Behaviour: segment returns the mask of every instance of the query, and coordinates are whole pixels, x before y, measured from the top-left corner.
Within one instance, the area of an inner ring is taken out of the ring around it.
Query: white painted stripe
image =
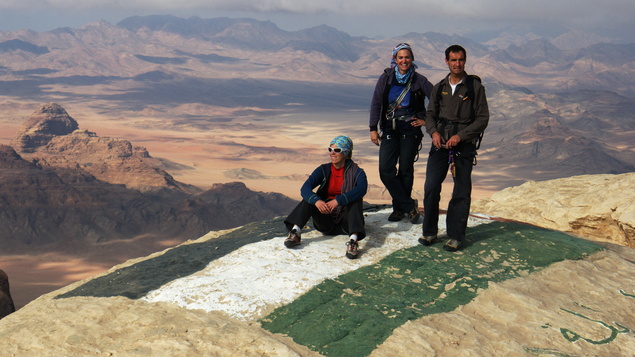
[[[247,245],[223,257],[212,262],[203,270],[189,276],[178,279],[148,293],[143,299],[150,302],[168,302],[190,309],[201,309],[207,311],[222,311],[236,318],[244,320],[256,319],[271,311],[275,307],[289,303],[325,279],[332,278],[374,263],[395,251],[417,245],[417,240],[421,235],[421,224],[412,224],[406,221],[398,222],[386,221],[391,209],[387,209],[369,213],[366,218],[367,236],[360,244],[360,258],[355,260],[350,260],[345,257],[347,236],[324,236],[316,231],[303,233],[301,246],[288,250],[283,244],[285,237],[280,237],[265,241]],[[470,227],[490,221],[471,217],[469,223]],[[445,234],[445,215],[439,218],[440,235]]]

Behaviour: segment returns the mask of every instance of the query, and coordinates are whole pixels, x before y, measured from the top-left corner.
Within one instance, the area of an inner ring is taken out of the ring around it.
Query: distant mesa
[[[12,141],[12,145],[21,156],[28,160],[35,160],[43,167],[61,167],[84,170],[100,180],[113,184],[121,184],[144,191],[169,188],[191,194],[201,191],[195,187],[178,182],[162,168],[163,164],[161,160],[151,157],[146,148],[132,145],[129,141],[117,138],[99,137],[95,133],[85,130],[80,130],[77,121],[70,116],[63,107],[56,103],[49,103],[42,106],[27,119]]]
[[[242,180],[249,179],[258,179],[258,180],[271,178],[270,177],[259,172],[259,171],[247,168],[237,168],[235,169],[230,169],[225,171],[224,174],[226,177],[236,179]]]
[[[281,176],[273,176],[265,175],[260,172],[259,171],[247,168],[238,168],[234,169],[229,169],[224,172],[224,176],[231,179],[242,180],[256,180],[275,179],[282,180],[303,181],[309,176],[306,174],[293,174]]]
[[[14,138],[11,144],[18,152],[28,153],[33,152],[38,148],[48,144],[54,136],[67,135],[78,129],[79,125],[61,106],[55,103],[49,103],[42,106],[32,114],[30,118],[24,123],[22,128]]]

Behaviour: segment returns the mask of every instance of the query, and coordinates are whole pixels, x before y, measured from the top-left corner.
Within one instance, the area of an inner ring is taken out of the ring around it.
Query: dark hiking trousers
[[[462,241],[465,237],[470,208],[472,185],[471,178],[474,156],[476,152],[474,145],[470,143],[460,143],[455,150],[454,160],[456,173],[456,177],[453,178],[454,186],[451,199],[449,203],[446,220],[447,234],[449,238]],[[438,231],[439,203],[441,195],[442,184],[450,168],[449,157],[449,149],[438,149],[432,146],[427,162],[426,177],[424,188],[424,214],[422,231],[424,236],[436,235]]]
[[[400,211],[406,213],[410,212],[414,206],[414,201],[411,197],[414,179],[414,161],[417,154],[422,137],[421,133],[408,133],[404,134],[397,131],[387,130],[382,135],[379,154],[379,169],[380,179],[392,197],[392,202],[393,210]]]
[[[359,241],[365,237],[365,225],[363,213],[363,204],[362,200],[356,201],[348,204],[342,207],[341,222],[336,222],[333,216],[329,214],[324,214],[319,211],[317,207],[302,200],[292,211],[284,222],[289,232],[295,224],[302,228],[306,225],[310,218],[313,218],[313,225],[315,229],[326,235],[335,235],[357,233]]]

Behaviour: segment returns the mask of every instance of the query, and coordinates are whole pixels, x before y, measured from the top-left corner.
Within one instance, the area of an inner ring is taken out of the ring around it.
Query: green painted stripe
[[[334,279],[326,280],[289,305],[281,307],[260,321],[263,327],[273,332],[287,334],[298,343],[327,356],[366,356],[391,335],[393,330],[409,320],[414,320],[426,315],[451,311],[462,305],[469,303],[477,294],[478,289],[487,289],[489,281],[498,282],[528,274],[558,261],[580,259],[600,250],[600,246],[559,232],[513,223],[494,222],[469,229],[463,249],[455,254],[443,251],[441,242],[430,247],[417,246],[393,253],[376,264],[362,268]]]
[[[80,296],[105,297],[121,296],[133,299],[138,299],[144,296],[149,292],[179,278],[193,274],[203,269],[211,262],[226,255],[247,244],[267,240],[285,235],[286,231],[282,218],[251,223],[217,238],[204,242],[178,246],[157,257],[139,262],[130,266],[122,268],[104,276],[91,280],[69,292],[57,296],[56,299]]]

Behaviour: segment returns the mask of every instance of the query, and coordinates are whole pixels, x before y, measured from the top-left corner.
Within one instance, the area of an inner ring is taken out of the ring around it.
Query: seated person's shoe
[[[350,259],[356,259],[358,256],[358,242],[357,242],[352,239],[350,241],[346,243],[347,247],[346,252],[346,257]]]
[[[418,201],[416,198],[414,201],[414,205],[413,209],[409,212],[408,218],[409,220],[412,224],[416,224],[418,222],[420,215],[418,207]]]
[[[431,235],[427,236],[422,236],[422,237],[418,239],[418,242],[423,245],[428,246],[434,243],[437,239],[437,235]]]
[[[289,233],[289,234],[286,240],[285,238],[284,244],[287,248],[291,248],[293,247],[301,244],[301,240],[300,233],[297,232],[296,229],[292,229]]]
[[[459,241],[455,239],[450,239],[443,247],[443,249],[450,252],[454,252],[458,250],[459,249],[461,245],[461,241]]]
[[[387,220],[397,222],[395,221],[400,221],[404,218],[405,214],[403,212],[395,210],[393,210],[393,211],[389,216]]]

